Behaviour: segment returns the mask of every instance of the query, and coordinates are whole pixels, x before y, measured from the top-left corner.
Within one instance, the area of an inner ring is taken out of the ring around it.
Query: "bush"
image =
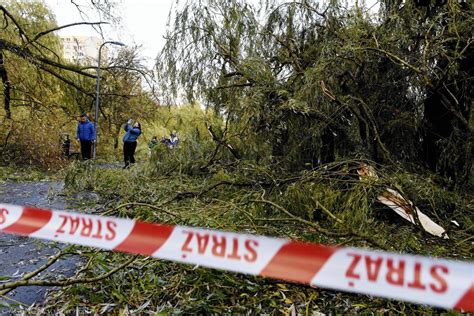
[[[3,124],[0,131],[0,135],[5,135],[5,141],[0,159],[3,164],[25,165],[36,166],[44,169],[48,169],[64,165],[65,161],[62,155],[61,140],[61,134],[57,126],[56,118],[53,116],[38,118],[26,118],[7,124]]]

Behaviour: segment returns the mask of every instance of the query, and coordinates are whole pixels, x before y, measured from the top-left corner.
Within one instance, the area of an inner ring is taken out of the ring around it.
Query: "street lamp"
[[[117,41],[107,41],[103,43],[102,43],[99,49],[98,56],[97,73],[96,84],[95,117],[94,124],[94,128],[96,132],[96,139],[93,148],[93,156],[94,160],[96,158],[97,136],[97,127],[99,111],[99,100],[100,90],[99,92],[100,86],[100,69],[101,55],[101,51],[104,45],[109,44],[111,44],[120,46],[124,46],[126,45],[122,43]]]

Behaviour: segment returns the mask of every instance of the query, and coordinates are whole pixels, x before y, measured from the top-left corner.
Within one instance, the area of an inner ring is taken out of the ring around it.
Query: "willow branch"
[[[30,40],[26,45],[27,45],[38,40],[41,37],[53,32],[66,28],[73,26],[82,25],[91,25],[106,24],[110,24],[107,22],[75,22],[77,23],[73,23],[60,26],[47,30],[40,32],[35,35],[33,39]]]
[[[43,66],[48,65],[57,68],[76,73],[83,76],[95,79],[97,77],[94,75],[80,70],[80,69],[54,61],[44,57],[33,54],[31,51],[12,42],[7,41],[3,39],[0,39],[0,50],[4,49],[9,51],[21,58],[36,66]]]
[[[260,203],[264,203],[270,205],[283,212],[291,218],[296,221],[300,222],[313,228],[318,232],[328,236],[336,237],[340,237],[349,236],[352,234],[342,233],[337,233],[331,232],[325,229],[320,227],[319,225],[315,223],[302,218],[293,214],[281,206],[271,201],[263,199],[259,200],[252,200],[249,202]]]
[[[59,74],[52,70],[48,68],[44,65],[38,64],[37,67],[52,75],[60,80],[73,87],[80,92],[91,97],[92,97],[96,96],[92,93],[88,92],[81,87],[76,84],[72,81]]]
[[[5,21],[7,21],[6,17],[7,17],[11,20],[18,30],[21,39],[24,40],[24,39],[29,40],[28,36],[27,35],[23,29],[16,20],[8,11],[3,5],[0,5],[0,11],[2,11],[5,18]]]
[[[338,218],[331,212],[320,203],[318,201],[317,203],[321,208],[330,218],[334,220],[338,223],[343,225],[350,232],[342,234],[330,232],[327,230],[322,228],[317,224],[304,219],[293,214],[274,202],[262,199],[260,200],[253,200],[250,202],[255,202],[264,203],[268,204],[274,207],[283,212],[292,218],[313,228],[317,231],[326,235],[339,237],[354,236],[364,240],[373,245],[381,249],[387,250],[386,248],[376,241],[371,238],[372,237],[362,235],[356,232],[350,227],[344,223],[341,219]]]
[[[45,270],[53,264],[61,257],[66,254],[62,250],[58,252],[58,253],[51,257],[49,259],[46,263],[37,269],[23,276],[22,280],[20,281],[25,281],[30,279]],[[9,288],[2,291],[0,291],[0,296],[1,296],[8,294],[11,290],[12,292],[13,288]]]
[[[174,217],[178,217],[178,215],[172,212],[165,210],[162,208],[161,207],[146,203],[140,202],[128,202],[130,203],[125,203],[120,205],[109,211],[102,213],[102,215],[113,213],[121,208],[127,207],[130,206],[143,206],[165,213]]]
[[[137,255],[132,257],[124,263],[117,267],[104,274],[97,276],[98,277],[79,279],[80,278],[67,279],[55,280],[51,281],[43,280],[32,280],[34,281],[26,280],[22,280],[8,283],[0,285],[0,290],[7,289],[13,289],[22,286],[67,286],[77,284],[91,283],[99,281],[109,277],[130,264],[138,257]]]
[[[397,62],[402,65],[408,67],[406,68],[412,69],[415,73],[419,74],[423,74],[422,70],[412,65],[398,56],[390,52],[383,49],[370,47],[364,47],[362,48],[355,48],[358,50],[368,50],[375,51],[381,53],[392,60]]]

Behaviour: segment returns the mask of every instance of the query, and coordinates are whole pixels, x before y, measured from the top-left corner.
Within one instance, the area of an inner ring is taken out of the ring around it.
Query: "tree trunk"
[[[2,81],[3,87],[4,103],[4,107],[7,119],[11,119],[11,115],[10,102],[11,98],[10,97],[11,86],[9,81],[8,80],[8,76],[4,63],[4,59],[3,54],[0,50],[0,76]]]
[[[456,76],[450,77],[448,82],[439,82],[436,91],[432,92],[425,101],[424,112],[424,118],[423,159],[432,170],[450,178],[457,183],[463,183],[469,179],[472,160],[472,132],[469,126],[473,94],[474,58],[474,49],[472,45],[466,52],[463,59],[459,61],[458,72]]]

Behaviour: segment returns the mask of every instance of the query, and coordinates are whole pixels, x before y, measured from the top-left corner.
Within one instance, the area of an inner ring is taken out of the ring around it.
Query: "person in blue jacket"
[[[124,161],[125,165],[124,168],[128,168],[132,164],[136,162],[134,156],[137,145],[137,140],[141,133],[141,124],[137,121],[132,127],[132,119],[129,119],[125,125],[124,129],[125,129],[126,133],[123,138],[124,146],[123,144]]]
[[[81,114],[79,123],[77,127],[77,140],[80,141],[81,149],[81,155],[84,160],[91,159],[91,153],[92,145],[96,138],[96,132],[94,126],[88,119],[86,114]]]

